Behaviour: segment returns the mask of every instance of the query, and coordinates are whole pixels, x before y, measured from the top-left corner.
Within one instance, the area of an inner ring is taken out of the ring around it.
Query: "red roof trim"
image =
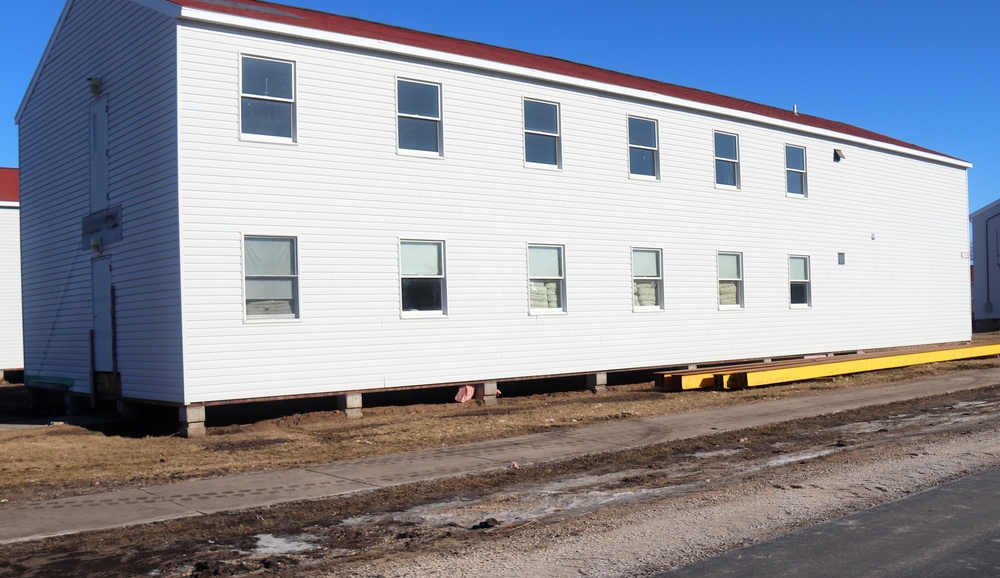
[[[0,168],[0,202],[19,202],[19,182],[18,178],[19,172],[17,168]]]
[[[718,94],[638,77],[568,61],[429,33],[301,8],[256,0],[169,0],[176,5],[197,9],[395,43],[469,57],[660,94],[667,96],[762,116],[818,129],[822,129],[957,160],[961,159],[851,125]]]

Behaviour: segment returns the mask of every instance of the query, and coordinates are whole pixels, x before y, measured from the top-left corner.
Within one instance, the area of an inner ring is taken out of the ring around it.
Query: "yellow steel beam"
[[[730,374],[723,378],[727,384],[749,387],[806,380],[832,376],[962,359],[1000,355],[1000,344],[993,344],[911,353],[906,353],[857,359],[838,360],[834,358],[819,361],[813,364],[780,368],[741,371]]]
[[[676,391],[708,388],[713,387],[715,378],[713,373],[704,373],[711,370],[704,370],[705,372],[697,373],[693,373],[689,370],[687,371],[672,373],[657,373],[657,387],[670,391]]]
[[[687,390],[710,388],[715,387],[715,378],[714,373],[702,373],[678,376],[680,383],[680,389]]]

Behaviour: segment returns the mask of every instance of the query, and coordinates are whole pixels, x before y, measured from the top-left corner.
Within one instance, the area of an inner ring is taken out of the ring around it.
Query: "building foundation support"
[[[358,393],[339,396],[338,395],[337,402],[338,409],[345,412],[346,416],[350,419],[357,419],[362,417],[362,394]]]
[[[606,392],[607,380],[607,372],[600,372],[586,375],[586,386],[588,390],[596,394],[602,394]]]
[[[180,435],[185,438],[198,437],[202,437],[206,435],[205,422],[205,407],[202,405],[189,405],[179,407],[179,420],[181,424]]]
[[[498,392],[496,381],[492,381],[488,382],[484,382],[476,385],[474,398],[487,406],[496,404]]]

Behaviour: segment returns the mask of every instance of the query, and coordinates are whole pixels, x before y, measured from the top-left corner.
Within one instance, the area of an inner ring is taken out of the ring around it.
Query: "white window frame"
[[[239,68],[238,131],[240,140],[266,142],[285,144],[293,144],[297,142],[297,122],[298,118],[297,103],[297,66],[295,61],[249,54],[238,54],[239,62]],[[243,62],[245,58],[287,64],[291,66],[292,88],[292,95],[291,99],[243,92],[243,79],[244,69]],[[291,135],[287,137],[243,132],[243,98],[265,101],[291,103],[291,124],[290,129]]]
[[[265,322],[280,322],[297,321],[301,319],[301,298],[300,283],[301,273],[299,265],[299,240],[297,236],[291,235],[267,234],[241,234],[241,248],[243,287],[243,306],[244,322],[254,323]],[[293,253],[291,260],[293,268],[293,273],[289,275],[252,275],[248,274],[246,251],[248,239],[284,239],[291,240]],[[292,304],[293,314],[250,314],[247,306],[248,294],[247,281],[251,279],[292,279]]]
[[[745,273],[743,253],[739,252],[725,251],[718,251],[716,260],[717,268],[717,277],[718,281],[716,290],[718,303],[720,310],[742,310],[745,306]],[[739,275],[735,277],[723,277],[721,269],[721,258],[723,255],[732,256],[736,256],[738,260]],[[724,283],[735,283],[737,290],[737,303],[733,304],[724,304],[722,301],[722,293],[721,288]]]
[[[807,152],[804,146],[785,144],[785,154],[786,196],[796,198],[808,198],[807,157]],[[803,166],[802,170],[789,167],[788,151],[791,148],[802,150]],[[794,193],[788,190],[788,175],[792,173],[800,174],[802,183],[802,193]]]
[[[399,239],[400,304],[401,316],[405,318],[414,317],[443,317],[447,315],[447,281],[446,258],[446,245],[444,241],[438,240],[412,239]],[[437,279],[440,283],[440,309],[420,310],[408,310],[404,308],[404,289],[403,285],[405,279]],[[405,244],[438,245],[440,273],[434,275],[418,274],[405,274],[403,266],[403,248]]]
[[[633,247],[631,252],[632,264],[633,308],[634,311],[658,311],[664,308],[663,266],[661,249],[645,247]],[[635,256],[637,252],[644,252],[655,253],[657,269],[657,276],[645,276],[637,275],[635,269],[636,261]],[[652,305],[642,305],[639,301],[639,283],[645,281],[656,281],[655,295],[656,299],[656,304]]]
[[[805,255],[788,255],[788,262],[789,284],[789,303],[791,308],[811,308],[812,304],[811,279],[811,259]],[[803,259],[805,262],[805,279],[795,279],[793,275],[792,259]],[[792,287],[796,285],[805,285],[805,303],[796,303],[792,301]]]
[[[738,134],[722,131],[713,131],[713,156],[714,154],[713,168],[716,188],[734,190],[739,190],[741,186],[740,153],[740,143]],[[716,136],[723,135],[735,138],[735,158],[728,158],[719,156],[716,144]],[[735,185],[719,183],[718,162],[725,162],[733,164],[734,168]]]
[[[560,103],[526,97],[522,99],[522,126],[524,135],[522,141],[524,149],[524,166],[534,168],[542,168],[550,170],[562,170],[562,158],[561,107]],[[554,106],[556,111],[556,132],[552,133],[536,130],[529,130],[527,127],[527,119],[525,103],[530,102]],[[532,162],[528,160],[528,134],[538,135],[548,137],[554,137],[555,141],[555,164]]]
[[[643,180],[651,180],[655,181],[660,179],[660,162],[659,143],[658,120],[631,115],[627,117],[627,125],[629,157],[629,177],[634,179]],[[654,143],[652,147],[645,145],[632,144],[630,123],[633,119],[639,121],[651,123],[653,126],[653,131]],[[631,158],[633,149],[651,151],[653,156],[653,174],[649,175],[633,172]]]
[[[565,245],[539,244],[532,243],[527,245],[527,264],[528,282],[527,286],[528,292],[529,314],[534,315],[540,315],[563,314],[567,312],[566,277],[565,262],[566,264]],[[548,248],[559,249],[559,258],[560,276],[532,277],[531,272],[531,248]],[[533,284],[539,282],[546,283],[557,282],[560,299],[560,307],[532,307],[532,292]]]
[[[397,153],[407,155],[433,157],[439,158],[444,156],[443,113],[443,91],[442,84],[408,78],[396,77],[396,104],[397,120],[396,124],[397,138]],[[401,82],[433,86],[437,89],[437,103],[438,115],[433,117],[401,112],[400,107],[401,103],[399,87]],[[437,131],[437,151],[428,151],[420,149],[411,149],[402,147],[400,141],[401,134],[399,119],[406,118],[435,121]]]

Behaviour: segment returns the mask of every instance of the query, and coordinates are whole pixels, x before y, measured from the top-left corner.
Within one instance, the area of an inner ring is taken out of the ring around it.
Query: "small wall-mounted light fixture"
[[[89,86],[91,93],[95,95],[99,95],[102,90],[102,82],[101,78],[97,77],[88,78]]]
[[[842,252],[841,252],[839,253],[838,254],[838,265],[845,265],[846,263],[846,254]]]
[[[833,155],[833,159],[835,162],[839,162],[845,158],[846,158],[842,150],[840,149],[835,149]]]
[[[876,235],[875,233],[871,233],[871,240],[876,240]]]
[[[92,251],[99,254],[103,254],[103,245],[101,237],[97,235],[90,237],[90,247]]]

